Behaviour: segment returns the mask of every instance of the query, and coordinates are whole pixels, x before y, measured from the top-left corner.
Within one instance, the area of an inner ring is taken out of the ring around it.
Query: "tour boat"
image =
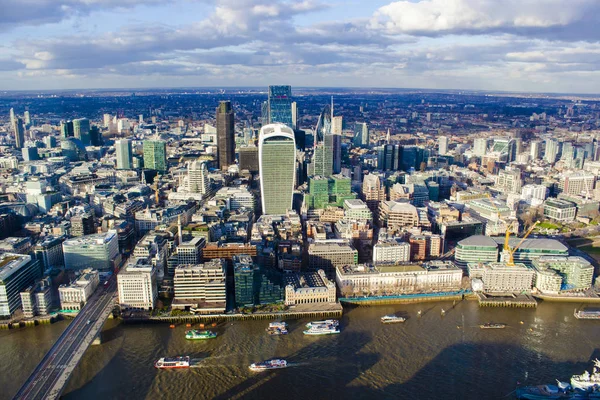
[[[162,369],[167,369],[190,368],[190,356],[179,356],[177,357],[167,357],[161,358],[154,363],[155,368]]]
[[[217,334],[213,332],[206,330],[191,330],[186,332],[186,334],[185,338],[189,340],[200,340],[216,338]]]
[[[399,323],[407,321],[406,320],[406,318],[393,315],[386,315],[382,317],[381,318],[381,322],[385,324],[395,323]]]
[[[250,370],[257,372],[273,369],[279,369],[286,368],[288,365],[286,360],[280,359],[273,359],[262,362],[256,363],[252,363],[249,367]]]

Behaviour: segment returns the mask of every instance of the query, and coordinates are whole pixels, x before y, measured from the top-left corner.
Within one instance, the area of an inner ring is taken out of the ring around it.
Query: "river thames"
[[[257,398],[314,399],[371,399],[378,398],[445,399],[490,399],[513,398],[510,394],[519,382],[523,384],[554,383],[555,379],[568,380],[571,375],[590,368],[590,357],[600,356],[600,321],[579,321],[572,316],[576,304],[542,303],[535,309],[480,308],[475,301],[463,301],[455,304],[447,302],[346,309],[341,322],[341,335],[308,337],[301,334],[306,320],[289,320],[290,334],[286,336],[269,336],[264,332],[269,321],[239,321],[220,324],[215,330],[219,335],[216,339],[204,341],[188,341],[184,339],[185,325],[170,329],[168,324],[123,324],[113,320],[108,321],[103,332],[103,345],[90,347],[74,373],[63,395],[65,399],[252,399]],[[3,389],[0,398],[11,399],[68,323],[62,321],[53,325],[0,332],[0,380]],[[190,355],[196,366],[187,370],[155,370],[152,363],[161,356]],[[253,373],[247,368],[250,363],[272,358],[285,358],[293,365],[288,369]],[[391,312],[409,319],[403,324],[382,325],[378,318]],[[507,329],[480,329],[478,325],[487,322],[507,323]],[[417,310],[422,310],[423,316],[417,317]]]

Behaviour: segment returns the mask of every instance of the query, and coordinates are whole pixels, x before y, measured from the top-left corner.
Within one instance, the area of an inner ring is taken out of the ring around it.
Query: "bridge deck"
[[[107,287],[99,288],[90,298],[78,315],[69,325],[62,334],[15,396],[14,399],[24,399],[28,400],[39,399],[58,399],[73,371],[81,359],[85,351],[91,344],[100,331],[114,306],[117,295],[116,277],[112,276]]]

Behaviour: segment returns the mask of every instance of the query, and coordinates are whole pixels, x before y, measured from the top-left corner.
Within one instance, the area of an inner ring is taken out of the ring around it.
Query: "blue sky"
[[[366,1],[278,0],[0,0],[0,90],[217,86],[263,86],[280,83],[303,86],[404,87],[556,92],[600,93],[600,2],[596,0],[423,0],[401,1],[379,0]]]

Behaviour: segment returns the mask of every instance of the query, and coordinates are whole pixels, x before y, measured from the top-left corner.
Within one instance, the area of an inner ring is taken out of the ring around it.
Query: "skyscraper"
[[[196,160],[188,164],[188,192],[193,193],[199,193],[204,194],[208,193],[210,188],[210,184],[208,174],[208,170],[205,162]]]
[[[444,155],[447,153],[448,149],[448,137],[444,136],[440,136],[438,139],[439,147],[439,155]]]
[[[369,133],[368,128],[366,123],[362,122],[363,123],[355,123],[353,142],[354,146],[359,147],[364,147],[369,145]]]
[[[560,143],[555,140],[551,139],[547,139],[545,143],[545,149],[544,160],[549,163],[553,163],[556,162],[558,155],[560,152]]]
[[[342,134],[343,126],[343,117],[341,116],[336,116],[332,118],[332,133],[341,135]]]
[[[16,117],[14,126],[15,138],[15,147],[21,150],[24,146],[24,124],[22,119],[21,118],[17,118]]]
[[[334,161],[333,158],[334,154],[333,150],[333,140],[334,136],[340,136],[336,135],[326,134],[323,140],[315,146],[309,175],[316,176],[321,176],[325,178],[330,177],[333,173],[333,165]]]
[[[291,128],[295,130],[299,129],[298,128],[298,114],[297,103],[292,101],[291,106],[292,120],[292,124]]]
[[[332,133],[333,159],[333,173],[338,175],[341,171],[341,166],[342,152],[341,150],[342,138],[341,134]]]
[[[61,137],[64,139],[75,136],[74,135],[74,127],[73,122],[69,120],[70,121],[61,121]]]
[[[25,111],[24,114],[24,120],[27,127],[28,125],[28,128],[31,124],[31,120],[30,113],[29,111]]]
[[[90,135],[90,121],[84,117],[80,119],[76,119],[72,121],[73,129],[73,133],[74,137],[80,140],[85,146],[89,146],[91,144]]]
[[[235,160],[235,148],[234,125],[234,113],[230,101],[221,101],[216,111],[217,131],[218,159],[218,165],[219,169],[224,169],[233,164]]]
[[[166,156],[166,142],[159,140],[148,140],[144,142],[143,149],[144,167],[149,170],[163,171],[167,171]]]
[[[16,121],[15,115],[14,108],[11,108],[10,111],[10,127],[13,131],[14,130],[14,126]]]
[[[394,171],[398,170],[400,165],[401,147],[400,145],[386,144],[378,147],[378,161],[377,166],[379,170],[388,171]]]
[[[131,141],[127,139],[123,139],[115,141],[116,159],[117,169],[123,170],[127,170],[132,169],[132,148]]]
[[[539,160],[541,157],[542,152],[540,151],[542,150],[541,141],[533,141],[531,142],[530,155],[532,160]]]
[[[293,192],[296,170],[296,148],[293,129],[281,124],[269,124],[261,128],[259,139],[259,161],[262,210],[265,215],[282,215],[292,208]]]
[[[475,140],[474,138],[473,150],[473,154],[476,156],[483,156],[486,154],[489,144],[489,140],[486,138],[476,138]]]
[[[269,86],[268,91],[268,119],[270,124],[277,123],[282,123],[289,127],[293,127],[291,94],[291,86]]]

